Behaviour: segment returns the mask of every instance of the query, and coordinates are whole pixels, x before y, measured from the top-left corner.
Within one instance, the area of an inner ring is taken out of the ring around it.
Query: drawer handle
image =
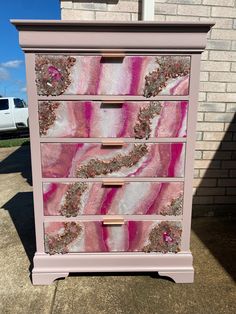
[[[124,181],[120,180],[103,180],[102,183],[103,186],[123,186],[125,184]]]
[[[125,223],[124,219],[122,218],[104,218],[103,221],[103,225],[124,225]]]
[[[120,100],[104,100],[103,99],[102,104],[107,105],[114,105],[112,104],[117,105],[123,105],[124,101]]]
[[[122,141],[117,141],[113,140],[115,141],[110,140],[106,140],[101,142],[102,146],[106,147],[107,146],[124,146],[125,143]]]
[[[122,100],[103,100],[102,103],[105,104],[123,104],[124,101]]]
[[[105,101],[101,101],[101,105],[100,108],[103,109],[118,109],[122,108],[124,101],[120,100],[103,100]]]
[[[113,58],[117,59],[118,58],[122,58],[122,60],[125,56],[125,53],[113,52],[105,52],[101,54],[102,56],[102,58],[109,58],[113,59]]]

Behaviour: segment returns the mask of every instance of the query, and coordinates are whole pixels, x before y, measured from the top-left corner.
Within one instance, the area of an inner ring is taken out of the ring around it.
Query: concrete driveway
[[[160,278],[155,274],[108,274],[72,275],[65,279],[56,281],[50,286],[32,286],[30,275],[35,248],[32,193],[30,164],[29,145],[18,147],[0,149],[0,261],[0,313],[22,313],[26,314],[59,313],[75,314],[112,313],[136,314],[198,313],[211,314],[236,313],[235,261],[236,253],[234,232],[235,226],[233,221],[217,218],[198,218],[193,220],[193,228],[191,241],[196,274],[194,284],[175,284],[171,280]]]

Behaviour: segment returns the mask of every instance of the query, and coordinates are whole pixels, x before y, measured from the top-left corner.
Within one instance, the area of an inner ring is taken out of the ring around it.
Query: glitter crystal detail
[[[148,106],[140,108],[140,110],[138,116],[138,121],[135,125],[134,128],[135,138],[142,139],[144,138],[147,139],[150,137],[151,131],[151,121],[155,116],[160,114],[162,107],[160,102],[156,101],[151,101]]]
[[[83,229],[81,225],[77,223],[73,222],[64,222],[63,225],[63,232],[53,235],[45,234],[45,252],[51,254],[49,255],[58,254],[63,254],[68,253],[69,250],[67,246],[81,235]]]
[[[36,55],[35,65],[36,77],[36,83],[38,91],[38,95],[47,95],[47,96],[51,95],[55,96],[63,94],[71,82],[70,75],[70,69],[76,61],[75,57],[59,56]]]
[[[83,193],[87,190],[88,186],[89,185],[83,182],[75,182],[77,183],[70,184],[67,191],[65,195],[65,199],[63,205],[62,205],[60,210],[60,214],[67,217],[74,217],[78,215],[80,210],[81,202],[81,197]]]
[[[52,79],[58,81],[60,80],[62,76],[59,70],[53,66],[49,66],[51,67],[48,67],[48,72]]]
[[[173,215],[178,216],[176,215],[181,215],[183,210],[183,196],[181,193],[179,196],[171,201],[171,204],[166,207],[163,208],[160,213],[162,215]]]
[[[174,242],[173,241],[173,240],[170,235],[166,232],[164,232],[163,235],[163,240],[168,243]]]
[[[144,96],[148,98],[154,96],[158,95],[167,84],[167,81],[172,78],[181,77],[188,75],[190,71],[190,64],[189,57],[177,56],[163,56],[155,58],[159,67],[148,74],[145,78]]]
[[[127,155],[118,154],[118,155],[114,157],[110,160],[102,160],[95,158],[88,161],[88,163],[77,168],[76,175],[77,177],[84,178],[89,178],[101,175],[105,175],[114,172],[118,171],[123,167],[129,168],[137,164],[140,159],[147,154],[148,150],[147,145],[145,144],[142,144],[138,145],[134,145],[134,147],[132,151]]]
[[[55,112],[58,107],[59,107],[60,103],[61,102],[50,101],[46,101],[44,102],[40,102],[39,104],[39,108],[38,112],[39,116],[39,127],[40,135],[46,135],[48,130],[54,123],[56,119],[56,114]]]
[[[169,253],[168,252],[176,253],[180,251],[180,246],[182,230],[181,227],[180,222],[174,222],[162,221],[162,222],[156,225],[151,231],[149,235],[148,244],[141,249],[146,253],[153,252]]]

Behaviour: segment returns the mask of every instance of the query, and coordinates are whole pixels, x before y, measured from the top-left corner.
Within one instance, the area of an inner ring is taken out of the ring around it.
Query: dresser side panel
[[[191,222],[192,210],[193,187],[194,155],[195,151],[196,131],[197,116],[198,102],[198,90],[199,84],[201,53],[192,55],[191,63],[190,86],[189,114],[188,117],[187,126],[188,134],[186,146],[185,172],[184,194],[183,215],[183,225],[182,246],[182,250],[188,250],[190,243]]]
[[[34,211],[35,224],[36,240],[36,247],[38,253],[44,252],[44,242],[43,219],[43,202],[42,198],[41,165],[40,142],[39,141],[39,127],[37,122],[38,120],[37,96],[37,92],[35,82],[35,55],[32,53],[26,53],[25,56],[26,66],[26,70],[27,86],[29,119],[30,139],[31,158],[32,170],[33,189]]]

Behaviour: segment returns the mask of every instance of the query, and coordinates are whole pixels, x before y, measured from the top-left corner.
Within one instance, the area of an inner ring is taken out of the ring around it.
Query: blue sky
[[[0,19],[0,36],[1,40],[0,47],[0,95],[7,96],[15,96],[27,100],[27,97],[25,88],[26,84],[25,71],[24,55],[18,43],[18,34],[14,26],[10,24],[9,19],[60,19],[60,7],[59,0],[4,0],[1,2]]]

